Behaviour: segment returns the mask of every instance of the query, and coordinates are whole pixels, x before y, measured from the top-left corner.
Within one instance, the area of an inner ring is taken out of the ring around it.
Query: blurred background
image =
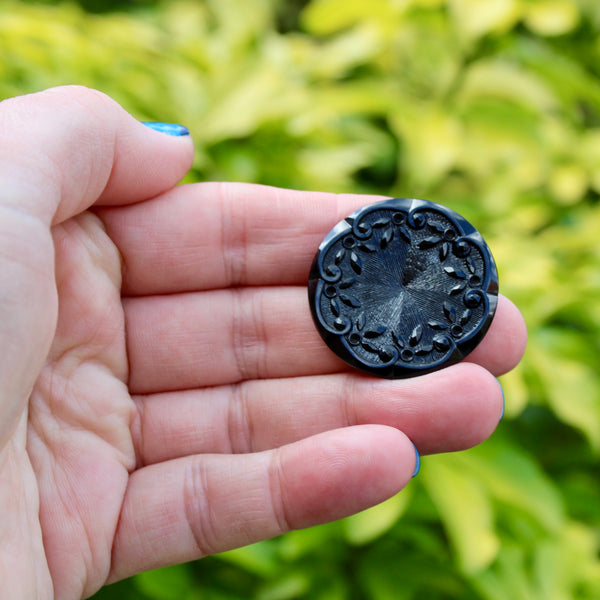
[[[506,415],[492,439],[478,448],[453,455],[424,457],[421,473],[402,493],[379,506],[334,524],[301,531],[194,563],[147,573],[103,589],[94,599],[173,600],[362,600],[597,600],[600,595],[600,4],[597,0],[219,0],[34,2],[4,0],[0,5],[0,99],[68,82],[90,86],[108,93],[140,119],[182,123],[190,128],[198,151],[189,180],[237,180],[304,189],[422,197],[446,204],[468,217],[485,236],[499,265],[501,290],[521,307],[530,328],[530,342],[522,366],[501,380],[506,392]]]

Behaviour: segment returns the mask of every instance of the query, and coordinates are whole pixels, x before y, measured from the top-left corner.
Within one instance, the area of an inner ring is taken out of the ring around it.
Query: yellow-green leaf
[[[361,512],[344,520],[344,535],[347,541],[354,545],[362,545],[368,543],[381,536],[394,525],[404,512],[412,495],[410,486],[400,493],[383,502],[378,505]]]

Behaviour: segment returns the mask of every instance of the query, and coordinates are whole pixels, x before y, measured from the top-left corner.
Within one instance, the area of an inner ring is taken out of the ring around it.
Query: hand
[[[296,192],[249,185],[201,184],[174,187],[191,165],[193,150],[189,137],[172,137],[147,129],[102,94],[79,88],[61,88],[0,103],[0,292],[2,361],[0,365],[0,574],[4,598],[75,599],[90,596],[104,584],[150,568],[185,561],[348,515],[386,499],[407,484],[416,466],[414,442],[422,453],[464,449],[484,440],[495,428],[502,410],[502,393],[494,376],[515,366],[524,349],[525,329],[518,309],[502,297],[490,333],[466,362],[429,375],[402,381],[375,380],[351,371],[326,348],[313,327],[306,298],[305,280],[313,254],[324,234],[345,215],[375,198]]]

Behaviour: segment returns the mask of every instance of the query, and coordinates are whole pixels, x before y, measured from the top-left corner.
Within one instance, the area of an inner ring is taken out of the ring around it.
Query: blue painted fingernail
[[[501,415],[500,416],[499,423],[503,419],[505,412],[505,397],[503,388],[501,382],[496,378],[502,394],[502,402],[503,402]]]
[[[416,477],[420,470],[421,462],[420,456],[419,452],[417,448],[413,443],[414,448],[416,457],[416,462],[414,471],[412,477]]]
[[[179,137],[186,136],[190,134],[189,130],[185,127],[178,124],[158,122],[151,122],[143,121],[142,124],[156,131],[175,137]]]

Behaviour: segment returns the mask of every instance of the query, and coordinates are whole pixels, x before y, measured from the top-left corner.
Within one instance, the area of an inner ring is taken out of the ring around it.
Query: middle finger
[[[306,287],[239,288],[160,296],[125,298],[124,303],[130,371],[129,385],[131,393],[142,394],[229,384],[251,379],[264,379],[326,374],[350,370],[325,344],[314,327],[308,304]],[[522,319],[514,304],[500,296],[496,314],[490,329],[482,342],[469,358],[497,375],[509,370],[518,362],[522,352],[521,343]]]

